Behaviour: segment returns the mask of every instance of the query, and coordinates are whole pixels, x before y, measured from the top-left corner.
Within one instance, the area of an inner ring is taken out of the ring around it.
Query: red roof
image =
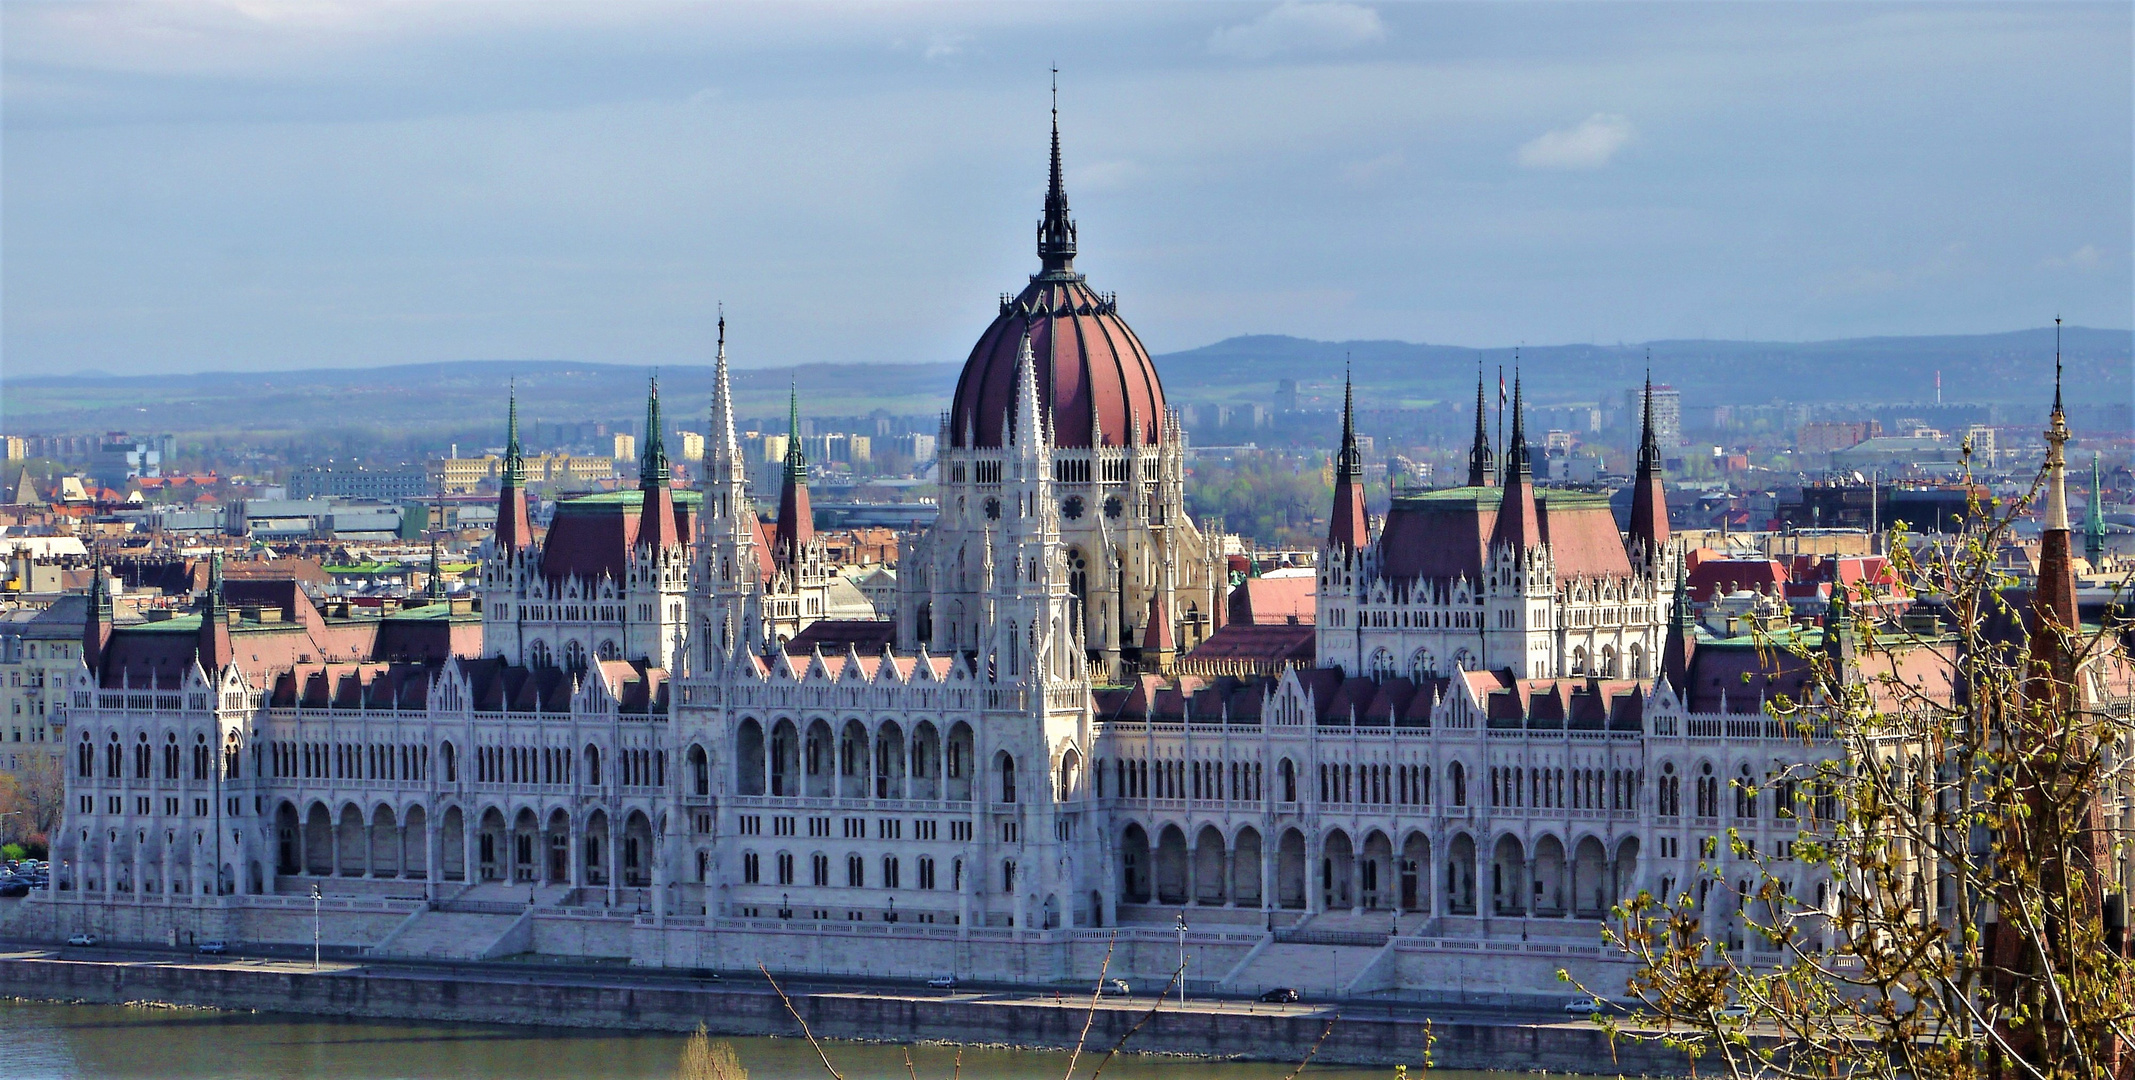
[[[1465,488],[1420,499],[1397,499],[1381,530],[1379,545],[1382,576],[1395,580],[1418,579],[1445,581],[1464,576],[1471,584],[1481,580],[1490,538],[1497,529],[1500,488]],[[1538,492],[1536,512],[1540,535],[1552,547],[1558,578],[1602,578],[1628,575],[1631,567],[1611,511],[1584,499],[1551,508],[1551,491]]]
[[[951,412],[951,445],[964,446],[967,434],[974,431],[977,447],[1001,447],[1005,417],[1012,406],[1019,346],[1026,330],[1039,363],[1039,393],[1050,410],[1053,443],[1060,447],[1127,446],[1131,426],[1140,425],[1142,443],[1160,443],[1165,401],[1158,374],[1139,338],[1117,314],[1111,301],[1093,292],[1079,275],[1041,275],[1011,301],[1006,301],[969,356],[956,389]]]
[[[1249,578],[1232,590],[1229,599],[1229,621],[1233,624],[1276,625],[1314,625],[1316,618],[1316,579],[1310,576],[1294,576]]]

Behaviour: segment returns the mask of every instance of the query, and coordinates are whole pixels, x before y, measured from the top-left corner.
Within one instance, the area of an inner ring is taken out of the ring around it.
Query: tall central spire
[[[1069,208],[1065,194],[1057,108],[1057,69],[1054,69],[1051,146],[1049,184],[1044,206],[1044,216],[1038,227],[1037,252],[1041,260],[1041,274],[1072,274],[1076,245],[1076,226],[1069,216]]]

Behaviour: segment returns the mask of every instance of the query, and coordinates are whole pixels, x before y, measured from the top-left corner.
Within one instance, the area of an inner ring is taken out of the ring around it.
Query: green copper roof
[[[1421,510],[1472,506],[1484,509],[1494,509],[1502,502],[1503,490],[1499,485],[1476,487],[1469,486],[1423,491],[1403,491],[1393,497],[1392,504],[1395,509],[1416,509]],[[1603,493],[1562,489],[1536,488],[1536,498],[1542,506],[1563,509],[1580,509],[1609,508],[1610,496]]]
[[[557,513],[602,513],[616,508],[635,509],[642,507],[643,493],[641,489],[634,488],[572,497],[558,502],[556,506]],[[694,490],[679,489],[672,492],[676,505],[687,506],[701,505],[703,498],[702,493]]]

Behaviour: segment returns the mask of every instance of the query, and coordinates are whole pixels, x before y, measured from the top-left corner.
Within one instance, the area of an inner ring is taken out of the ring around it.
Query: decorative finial
[[[1076,249],[1076,229],[1070,217],[1064,186],[1057,106],[1057,66],[1054,70],[1049,185],[1044,207],[1044,215],[1039,227],[1038,250],[1041,260],[1041,273],[1067,274],[1072,272],[1072,264]]]

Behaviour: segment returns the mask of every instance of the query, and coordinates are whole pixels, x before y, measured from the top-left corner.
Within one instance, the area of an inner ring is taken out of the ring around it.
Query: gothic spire
[[[505,454],[502,466],[502,481],[504,486],[516,487],[523,486],[525,479],[525,470],[522,447],[519,434],[516,411],[515,378],[509,385],[507,439]]]
[[[424,596],[431,603],[443,602],[449,599],[448,592],[442,570],[438,542],[434,536],[431,541]]]
[[[1525,437],[1520,378],[1516,370],[1512,403],[1512,434],[1505,452],[1502,499],[1492,538],[1492,548],[1504,543],[1521,552],[1542,544],[1539,512],[1532,485],[1532,476]]]
[[[224,581],[221,549],[211,553],[209,578],[198,638],[198,659],[203,669],[212,677],[235,659],[228,624],[228,610],[223,594]]]
[[[655,375],[650,379],[648,398],[644,449],[641,454],[640,473],[640,486],[667,486],[671,480],[670,464],[664,445],[657,379]]]
[[[509,398],[506,453],[502,464],[497,521],[494,533],[494,551],[510,552],[529,546],[532,540],[532,529],[524,486],[526,470],[518,431],[515,380],[511,385]]]
[[[2103,516],[2102,481],[2100,459],[2102,455],[2094,452],[2092,463],[2092,472],[2088,506],[2085,518],[2085,555],[2093,571],[2099,570],[2104,559],[2107,533]]]
[[[1520,374],[1516,369],[1515,373],[1512,406],[1512,428],[1511,443],[1507,449],[1507,474],[1516,470],[1522,479],[1531,479],[1532,471],[1525,437]]]
[[[1342,432],[1334,483],[1334,496],[1328,540],[1330,548],[1360,549],[1368,543],[1368,522],[1363,484],[1363,463],[1354,428],[1353,383],[1345,369],[1345,393],[1342,422]]]
[[[789,433],[784,476],[781,487],[779,511],[773,539],[773,560],[782,565],[797,563],[803,549],[813,538],[812,507],[807,487],[807,463],[799,428],[797,387],[789,393]]]
[[[1634,554],[1642,551],[1649,567],[1658,565],[1658,557],[1670,534],[1663,482],[1662,459],[1653,420],[1653,390],[1649,368],[1645,380],[1642,430],[1633,489],[1629,529]]]
[[[1338,482],[1352,480],[1361,481],[1363,477],[1363,464],[1354,429],[1353,382],[1345,366],[1345,392],[1340,453],[1337,477]]]
[[[1643,394],[1643,414],[1640,444],[1637,465],[1642,475],[1648,471],[1657,471],[1660,465],[1660,454],[1653,419],[1653,387],[1651,379],[1649,354]]]
[[[1037,249],[1044,274],[1071,274],[1073,259],[1076,252],[1076,227],[1070,216],[1064,188],[1057,105],[1057,68],[1054,75],[1049,185],[1044,205],[1044,215],[1038,229]]]
[[[1484,374],[1479,361],[1478,368],[1478,382],[1474,439],[1469,458],[1469,470],[1468,487],[1485,487],[1495,483],[1495,461],[1488,432]]]

